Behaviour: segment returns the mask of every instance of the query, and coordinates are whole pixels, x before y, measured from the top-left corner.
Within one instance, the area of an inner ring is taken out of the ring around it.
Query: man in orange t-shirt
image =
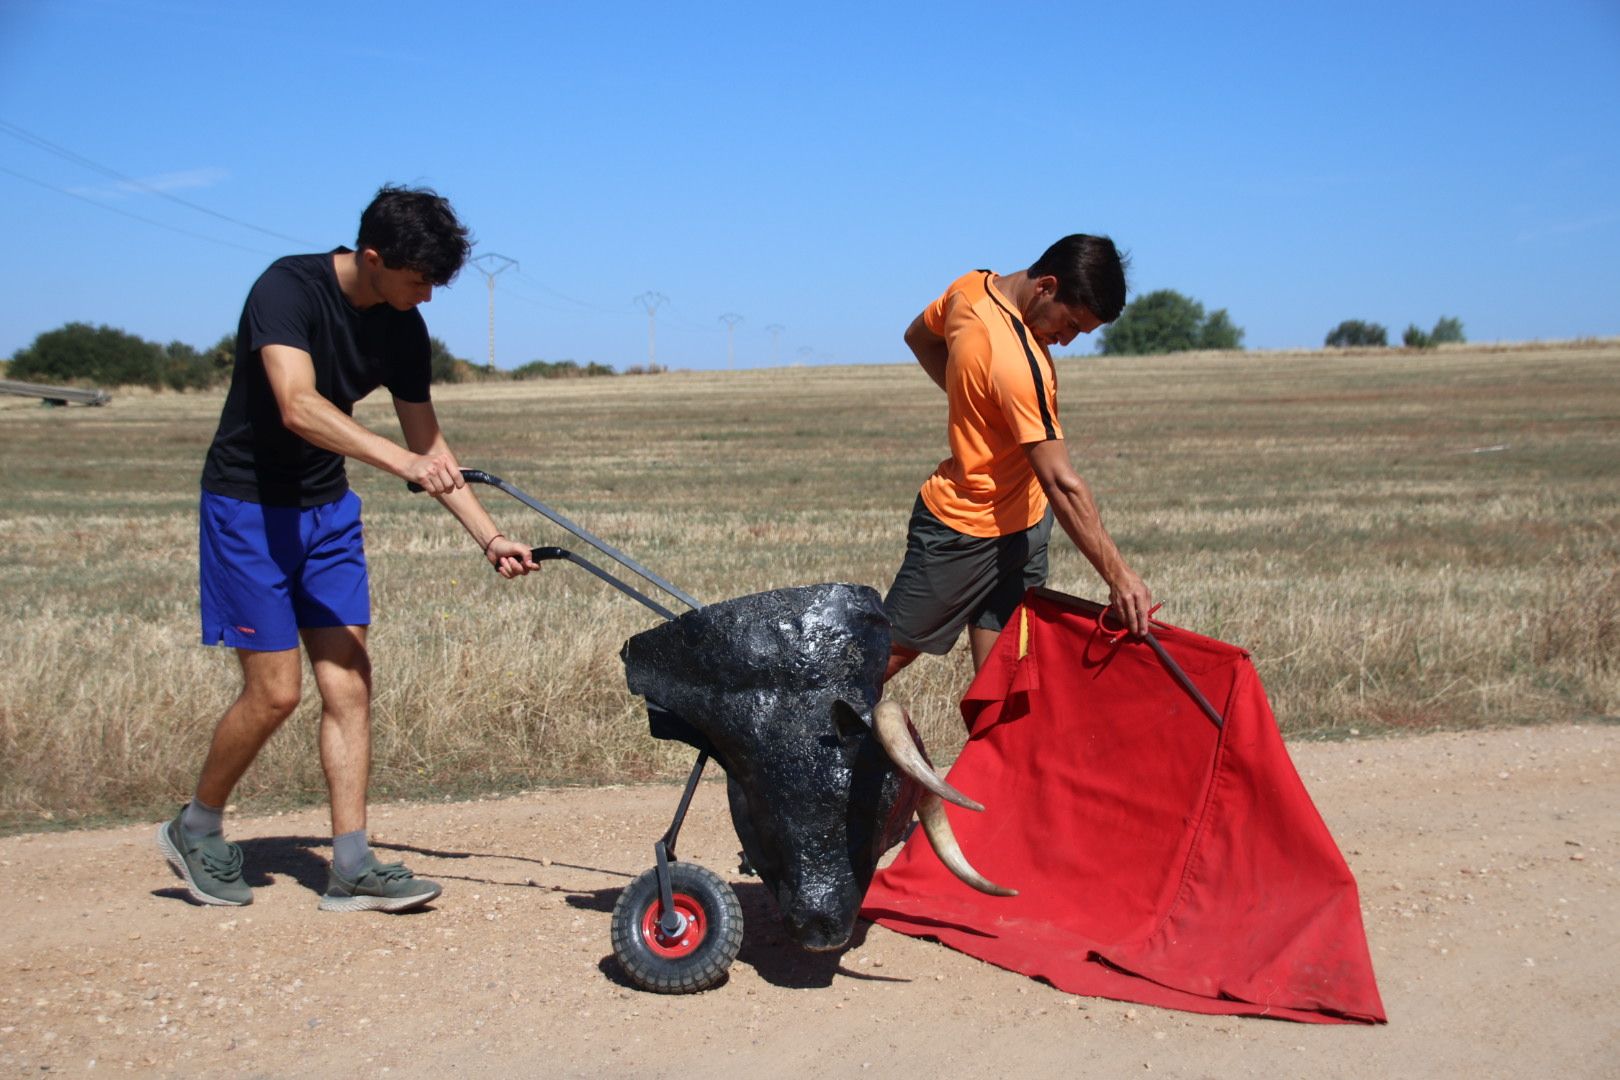
[[[925,371],[947,394],[950,455],[923,484],[910,521],[906,556],[884,603],[893,627],[887,679],[923,652],[946,654],[966,623],[976,671],[1028,587],[1044,584],[1047,572],[1047,542],[1054,518],[1107,583],[1115,613],[1134,634],[1145,630],[1153,596],[1125,561],[1104,527],[1088,485],[1071,465],[1058,418],[1055,373],[1048,349],[1117,319],[1123,308],[1126,289],[1123,261],[1109,238],[1077,234],[1058,240],[1030,268],[1005,276],[981,269],[961,276],[908,327],[904,338]]]

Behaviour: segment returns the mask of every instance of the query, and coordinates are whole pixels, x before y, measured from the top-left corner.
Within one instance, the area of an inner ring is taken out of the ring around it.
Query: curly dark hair
[[[409,269],[419,273],[434,286],[445,286],[455,278],[468,258],[471,248],[469,230],[457,217],[449,202],[431,189],[384,185],[361,215],[357,247],[375,249],[389,269]]]
[[[1058,283],[1056,298],[1067,305],[1083,305],[1104,323],[1113,323],[1123,311],[1127,291],[1126,270],[1130,259],[1120,253],[1111,238],[1074,233],[1059,240],[1048,248],[1027,272],[1030,277],[1056,276]]]

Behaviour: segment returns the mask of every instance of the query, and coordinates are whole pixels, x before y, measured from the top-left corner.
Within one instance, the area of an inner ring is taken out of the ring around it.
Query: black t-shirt
[[[425,322],[418,310],[398,311],[385,303],[363,310],[355,308],[340,291],[332,256],[349,254],[347,247],[333,253],[290,256],[275,261],[252,286],[239,323],[233,376],[216,433],[205,462],[201,484],[206,491],[256,503],[307,507],[333,501],[349,490],[342,456],[307,442],[284,427],[264,369],[260,350],[268,344],[302,349],[312,357],[318,393],[351,417],[354,403],[382,385],[403,402],[427,402],[430,398],[430,345]]]

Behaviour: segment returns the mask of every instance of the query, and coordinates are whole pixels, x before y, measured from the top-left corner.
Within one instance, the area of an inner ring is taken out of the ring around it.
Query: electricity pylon
[[[786,329],[783,325],[774,323],[764,328],[770,334],[772,342],[771,361],[773,367],[778,366],[779,341],[781,333]]]
[[[655,315],[657,308],[668,301],[668,297],[659,292],[649,290],[632,298],[632,303],[639,303],[644,307],[648,315],[649,351],[649,370],[655,374],[657,369],[656,358]]]
[[[732,313],[719,315],[718,319],[727,326],[727,371],[731,370],[734,362],[733,338],[735,325],[743,321],[743,315]]]
[[[489,295],[488,358],[489,369],[493,370],[495,366],[495,277],[507,269],[520,268],[517,261],[495,253],[484,253],[470,260],[475,268],[486,277]]]

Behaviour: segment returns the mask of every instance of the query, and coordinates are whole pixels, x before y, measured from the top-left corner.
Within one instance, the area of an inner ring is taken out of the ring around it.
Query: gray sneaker
[[[242,854],[238,845],[228,842],[220,835],[195,837],[185,832],[178,816],[157,828],[156,841],[159,851],[185,883],[191,897],[204,905],[243,906],[252,903],[252,891],[242,879]]]
[[[440,895],[442,887],[433,881],[417,878],[401,863],[380,864],[373,855],[368,855],[367,862],[353,880],[344,879],[334,868],[330,869],[328,887],[319,904],[319,909],[325,911],[368,911],[403,912],[425,905]]]

